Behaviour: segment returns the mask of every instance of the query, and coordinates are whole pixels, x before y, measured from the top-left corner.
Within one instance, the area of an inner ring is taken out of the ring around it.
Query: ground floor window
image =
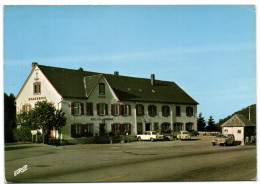
[[[141,123],[137,123],[137,134],[142,134],[143,132],[143,124]]]
[[[155,131],[159,131],[159,124],[160,123],[156,122],[154,123],[153,124],[153,130]]]
[[[186,131],[192,131],[193,129],[193,123],[186,123]]]
[[[93,124],[86,124],[86,137],[93,137]]]
[[[174,123],[173,126],[174,132],[177,132],[182,131],[183,127],[183,124],[181,123]]]
[[[166,122],[164,123],[162,123],[161,128],[162,133],[170,133],[171,131],[170,127],[170,123]]]
[[[145,126],[145,131],[151,131],[151,123],[146,123]]]
[[[131,125],[130,123],[126,123],[122,124],[117,123],[115,124],[111,124],[111,132],[115,134],[116,135],[126,135],[126,134],[130,135],[131,133]]]
[[[81,124],[72,124],[71,127],[71,137],[80,137],[81,135]]]

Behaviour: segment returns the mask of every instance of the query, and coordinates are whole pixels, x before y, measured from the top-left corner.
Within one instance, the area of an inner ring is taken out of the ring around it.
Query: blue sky
[[[211,114],[216,121],[246,106],[256,103],[256,18],[254,6],[240,6],[236,5],[224,6],[217,5],[205,6],[161,6],[5,6],[4,11],[4,92],[17,95],[19,91],[31,70],[31,63],[36,62],[45,65],[77,69],[82,66],[86,70],[107,73],[118,71],[123,75],[149,78],[151,73],[154,73],[156,78],[162,80],[174,81],[199,103],[198,112],[202,112],[206,120]]]

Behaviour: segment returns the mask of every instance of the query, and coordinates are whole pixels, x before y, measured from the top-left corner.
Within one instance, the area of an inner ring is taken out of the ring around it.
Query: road
[[[223,147],[217,146],[213,147],[210,143],[211,137],[201,137],[190,141],[176,141],[154,142],[137,142],[126,144],[91,144],[71,145],[59,147],[39,144],[30,144],[12,145],[6,146],[5,157],[5,169],[7,181],[12,182],[103,182],[166,181],[240,181],[255,180],[256,176],[256,146],[231,146]],[[14,177],[14,171],[23,166],[27,164],[28,170]]]

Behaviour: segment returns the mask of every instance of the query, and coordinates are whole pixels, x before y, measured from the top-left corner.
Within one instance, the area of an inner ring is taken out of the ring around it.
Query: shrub
[[[190,132],[191,137],[192,136],[198,136],[199,134],[197,131],[193,130]]]
[[[20,127],[22,128],[14,129],[14,137],[15,141],[20,142],[31,142],[32,140],[32,138],[31,129],[26,127]]]

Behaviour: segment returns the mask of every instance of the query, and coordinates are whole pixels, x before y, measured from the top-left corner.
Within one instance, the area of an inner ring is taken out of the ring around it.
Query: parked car
[[[188,131],[180,131],[177,135],[177,139],[182,140],[191,139],[191,136]]]
[[[213,139],[211,143],[212,143],[213,146],[218,145],[224,145],[222,146],[230,145],[234,145],[235,141],[235,138],[233,134],[227,134],[225,135],[222,134],[218,135]]]
[[[164,136],[155,131],[147,131],[142,134],[138,134],[137,136],[137,140],[139,141],[144,140],[156,141],[154,140],[163,140],[164,138]]]

